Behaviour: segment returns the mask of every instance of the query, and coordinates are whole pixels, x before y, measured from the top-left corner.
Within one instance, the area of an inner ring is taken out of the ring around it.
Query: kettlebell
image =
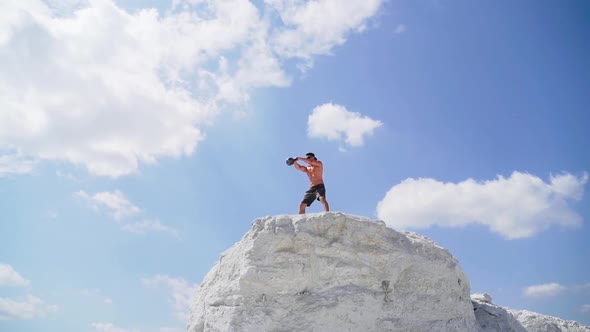
[[[289,166],[293,165],[295,161],[295,158],[290,157],[286,160],[286,164]]]

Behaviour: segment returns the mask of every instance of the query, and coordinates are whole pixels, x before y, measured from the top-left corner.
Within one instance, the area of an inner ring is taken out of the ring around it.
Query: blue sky
[[[183,331],[191,297],[219,254],[241,239],[254,219],[269,215],[295,213],[308,184],[305,175],[284,164],[285,158],[313,151],[324,164],[327,195],[331,210],[382,219],[393,229],[418,231],[450,250],[470,277],[472,292],[488,292],[498,305],[548,314],[590,325],[589,200],[586,190],[590,168],[590,92],[590,7],[586,1],[334,1],[240,0],[210,1],[8,0],[0,5],[0,331],[53,331],[166,332]],[[318,202],[307,210],[311,213],[323,211]]]

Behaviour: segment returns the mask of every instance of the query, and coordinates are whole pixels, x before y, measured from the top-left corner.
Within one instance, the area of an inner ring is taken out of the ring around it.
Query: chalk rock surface
[[[470,297],[469,281],[455,258],[446,250],[425,237],[409,232],[398,232],[385,226],[384,222],[335,212],[317,214],[273,216],[255,220],[250,231],[239,242],[222,254],[220,259],[205,277],[198,294],[192,305],[188,326],[189,332],[212,331],[444,331],[480,331]]]
[[[486,293],[480,294],[481,293],[477,293],[475,294],[471,294],[471,299],[474,300],[481,302],[490,303],[492,303],[492,296]]]
[[[545,315],[525,310],[515,310],[509,309],[487,302],[481,301],[472,295],[473,305],[476,318],[483,332],[590,332],[590,327],[584,326],[577,322],[564,320],[559,318]]]

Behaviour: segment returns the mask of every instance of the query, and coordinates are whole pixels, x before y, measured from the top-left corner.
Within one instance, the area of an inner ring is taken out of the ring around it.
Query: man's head
[[[314,153],[309,152],[309,153],[306,154],[306,157],[309,159],[317,160],[317,159],[314,154]]]

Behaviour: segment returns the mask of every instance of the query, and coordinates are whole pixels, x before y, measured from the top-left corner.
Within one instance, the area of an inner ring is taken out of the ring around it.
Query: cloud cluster
[[[58,311],[58,307],[54,305],[46,305],[40,298],[30,295],[25,295],[27,296],[15,299],[5,298],[0,298],[0,320],[19,319],[30,319],[38,317],[45,317],[49,314],[54,313]]]
[[[449,227],[456,227],[472,224],[485,224],[494,232],[508,239],[513,239],[529,237],[554,225],[572,227],[581,226],[582,217],[571,208],[570,203],[582,199],[585,184],[588,180],[588,175],[577,176],[566,173],[551,177],[548,183],[533,175],[515,171],[508,179],[500,176],[496,179],[480,182],[470,179],[457,183],[444,183],[431,178],[407,179],[391,188],[377,206],[377,215],[390,226],[396,228],[427,228],[434,225]]]
[[[382,0],[359,0],[351,1],[321,0],[310,2],[271,0],[260,3],[260,8],[247,0],[207,1],[173,0],[173,7],[163,14],[152,8],[129,13],[110,0],[73,1],[53,7],[40,0],[10,0],[0,3],[0,149],[0,153],[0,175],[29,172],[38,161],[64,161],[85,167],[91,174],[115,177],[135,172],[141,163],[153,163],[163,157],[190,156],[205,137],[204,128],[212,124],[219,112],[227,106],[244,107],[252,90],[264,87],[283,87],[290,84],[290,77],[283,65],[289,58],[309,64],[314,55],[329,54],[334,47],[344,42],[349,33],[363,30],[368,19],[376,13]]]
[[[534,285],[526,287],[523,291],[523,295],[527,297],[549,297],[558,295],[564,292],[567,288],[557,283],[549,283],[547,284]]]
[[[31,282],[22,277],[11,265],[0,263],[0,286],[28,286]]]
[[[571,294],[590,293],[590,283],[582,284],[581,285],[565,286],[558,283],[547,283],[545,284],[533,285],[523,288],[522,295],[529,298],[533,298],[537,299],[542,298],[549,298],[554,297],[568,293]],[[582,313],[590,313],[590,304],[584,304],[579,306],[577,310]]]
[[[382,125],[381,121],[372,119],[359,113],[348,111],[344,106],[331,103],[325,103],[314,108],[311,115],[308,118],[308,136],[314,138],[323,138],[343,142],[346,146],[353,147],[363,146],[364,142],[364,138],[373,134],[374,130]]]
[[[147,232],[161,232],[179,239],[179,233],[176,229],[163,225],[159,220],[144,220],[129,222],[134,216],[142,214],[142,210],[129,201],[121,191],[117,190],[110,192],[99,192],[92,195],[81,190],[73,194],[75,197],[81,199],[90,204],[93,209],[97,211],[105,211],[113,219],[119,222],[125,222],[120,228],[125,231],[137,234],[144,234]]]
[[[179,320],[185,322],[188,318],[190,306],[190,302],[200,288],[198,284],[190,285],[184,278],[175,278],[165,275],[158,275],[150,278],[143,278],[142,283],[146,286],[163,286],[167,288],[170,294],[172,306],[174,311],[173,315]]]
[[[112,218],[118,221],[137,214],[141,211],[138,207],[134,205],[125,197],[123,193],[117,190],[113,192],[99,192],[93,195],[90,195],[82,190],[75,193],[76,197],[83,199],[90,203],[95,210],[105,209],[108,210]]]
[[[139,281],[146,287],[157,287],[164,288],[168,293],[173,312],[173,316],[180,322],[184,323],[188,319],[190,307],[190,301],[199,289],[199,284],[190,285],[184,278],[176,278],[165,275],[158,275],[148,278],[143,278]],[[96,322],[91,324],[95,331],[100,332],[140,332],[136,329],[129,329],[120,327],[108,322]],[[160,327],[159,332],[179,332],[185,330],[181,327]],[[101,294],[96,290],[91,290],[87,292],[90,295]]]
[[[0,320],[25,319],[30,319],[38,317],[44,317],[52,313],[57,312],[59,308],[54,305],[46,305],[43,300],[28,293],[27,295],[15,298],[6,298],[0,297]],[[29,286],[30,282],[21,276],[10,264],[0,263],[0,286],[16,286],[20,287]]]
[[[165,233],[179,239],[179,234],[177,230],[167,226],[163,225],[160,221],[156,220],[143,220],[141,221],[125,225],[120,229],[133,233],[140,234],[144,234],[149,231],[160,232]]]
[[[351,30],[362,31],[366,29],[366,19],[375,15],[381,4],[381,0],[348,1],[332,0],[310,1],[275,0],[264,1],[271,7],[277,10],[284,26],[277,28],[272,37],[276,49],[279,54],[290,57],[308,58],[314,55],[323,54],[328,54],[335,45],[340,45],[346,41],[346,34]]]
[[[101,302],[110,306],[113,302],[111,298],[103,295],[100,289],[83,289],[83,290],[79,290],[78,293],[79,294],[85,297],[90,298],[97,299]]]
[[[32,171],[37,162],[29,157],[27,157],[18,152],[12,151],[2,151],[0,148],[0,177],[2,177],[11,174],[21,174],[28,173]]]
[[[92,323],[91,326],[96,330],[94,331],[103,332],[139,332],[139,330],[135,329],[132,330],[123,328],[116,326],[111,323],[108,323],[103,322],[99,323]]]
[[[397,34],[401,34],[405,32],[406,32],[407,28],[406,25],[402,24],[398,24],[394,30],[394,33]]]
[[[542,284],[529,286],[523,289],[523,295],[527,297],[551,297],[556,296],[562,294],[566,292],[583,293],[590,293],[590,283],[583,284],[570,286],[565,286],[558,283],[548,283]]]

